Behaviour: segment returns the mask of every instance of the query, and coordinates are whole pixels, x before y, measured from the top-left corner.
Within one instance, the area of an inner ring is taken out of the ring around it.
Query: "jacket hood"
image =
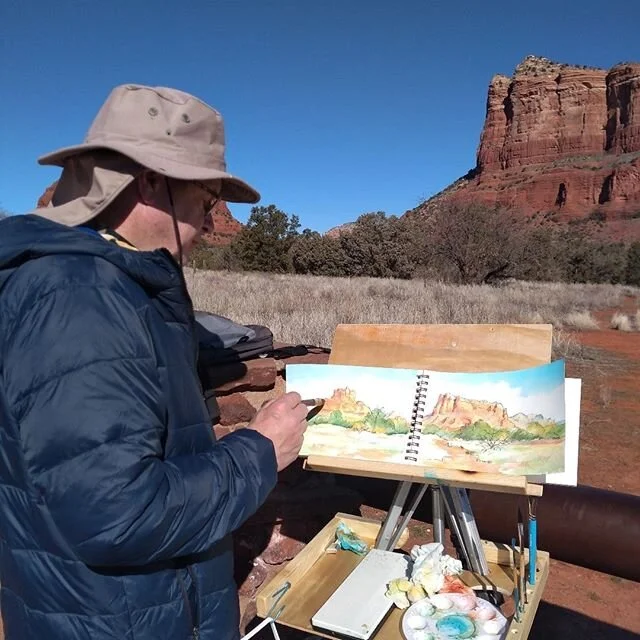
[[[66,226],[44,218],[35,213],[8,217],[0,222],[0,289],[17,268],[29,261],[57,254],[98,256],[112,263],[149,291],[157,294],[177,287],[182,289],[182,278],[177,264],[166,249],[151,251],[134,251],[121,248],[103,239],[97,234],[86,229]]]

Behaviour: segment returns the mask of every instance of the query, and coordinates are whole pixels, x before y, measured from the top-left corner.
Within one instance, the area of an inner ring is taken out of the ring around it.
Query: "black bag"
[[[270,329],[261,325],[241,325],[227,318],[215,314],[197,311],[195,315],[196,321],[196,332],[199,345],[201,361],[205,366],[244,361],[261,355],[265,355],[273,351],[273,335]]]
[[[220,315],[198,311],[195,314],[196,324],[195,328],[199,346],[198,365],[198,372],[211,418],[215,424],[220,415],[215,395],[214,388],[225,382],[240,378],[246,373],[246,367],[241,363],[251,359],[271,354],[273,350],[273,335],[270,329],[261,325],[242,325]]]

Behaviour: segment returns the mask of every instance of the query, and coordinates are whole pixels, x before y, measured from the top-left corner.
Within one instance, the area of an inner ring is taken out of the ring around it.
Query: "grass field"
[[[513,282],[497,287],[482,285],[451,285],[438,282],[364,278],[337,278],[278,274],[220,272],[185,269],[188,286],[197,309],[222,315],[244,324],[254,323],[269,326],[278,341],[330,347],[336,325],[343,323],[551,323],[555,328],[598,329],[598,324],[591,313],[596,309],[617,307],[626,295],[640,295],[640,289],[615,285]],[[560,353],[573,347],[561,330],[556,332],[556,348]]]

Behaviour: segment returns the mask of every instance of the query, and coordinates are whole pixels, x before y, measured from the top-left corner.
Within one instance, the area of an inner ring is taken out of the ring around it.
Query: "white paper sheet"
[[[552,484],[570,486],[577,486],[578,478],[580,420],[582,379],[574,378],[565,378],[565,434],[564,471],[562,472],[527,476],[528,480],[533,483]]]

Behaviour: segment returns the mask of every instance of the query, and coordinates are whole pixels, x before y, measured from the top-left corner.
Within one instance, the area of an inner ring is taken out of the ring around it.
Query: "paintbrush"
[[[514,590],[513,594],[514,600],[514,617],[517,622],[520,618],[520,609],[519,586],[519,564],[517,558],[517,554],[515,544],[515,538],[512,538],[511,545],[512,552],[513,556],[513,574]]]
[[[531,496],[528,498],[529,514],[529,584],[534,586],[536,581],[537,547],[537,523],[535,511],[537,504],[537,498]]]
[[[519,558],[520,567],[519,572],[519,584],[521,604],[523,608],[525,603],[527,602],[527,598],[525,582],[525,570],[524,547],[524,524],[521,510],[518,506],[518,528],[519,550],[520,557]]]
[[[307,414],[306,419],[309,420],[316,416],[321,410],[325,402],[325,398],[315,398],[311,399],[304,399],[300,402],[304,405],[311,407]]]
[[[325,400],[324,398],[315,398],[311,399],[305,399],[301,400],[301,403],[307,406],[314,407],[321,405],[320,406],[324,404]]]

